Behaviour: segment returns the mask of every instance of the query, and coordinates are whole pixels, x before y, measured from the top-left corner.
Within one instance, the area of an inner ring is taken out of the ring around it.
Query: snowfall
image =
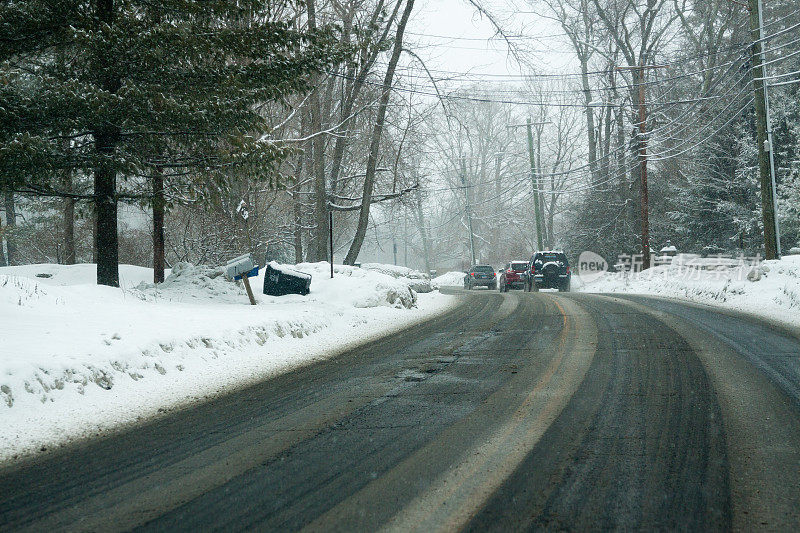
[[[242,285],[225,279],[222,269],[179,263],[173,267],[164,283],[152,285],[153,270],[124,264],[120,268],[120,289],[95,285],[96,265],[87,264],[71,266],[44,264],[0,268],[0,462],[54,449],[77,440],[114,431],[319,360],[334,356],[347,348],[422,322],[454,305],[456,299],[433,290],[424,275],[406,268],[367,263],[360,268],[335,265],[334,279],[330,278],[330,263],[306,263],[287,267],[312,275],[310,294],[273,297],[262,294],[264,270],[250,280],[258,303],[252,307]]]

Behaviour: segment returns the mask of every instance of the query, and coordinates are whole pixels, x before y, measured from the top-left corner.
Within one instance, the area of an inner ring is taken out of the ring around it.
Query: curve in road
[[[422,325],[215,400],[111,436],[0,468],[0,529],[140,530],[251,529],[521,530],[534,529],[800,529],[800,365],[800,342],[795,334],[754,318],[654,298],[545,293],[457,292],[463,305]]]

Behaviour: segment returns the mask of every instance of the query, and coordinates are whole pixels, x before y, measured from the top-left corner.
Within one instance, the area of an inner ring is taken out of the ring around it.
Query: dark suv
[[[526,272],[528,268],[528,263],[524,261],[510,261],[501,272],[498,285],[500,292],[506,292],[510,289],[515,288],[523,289],[526,282]]]
[[[496,274],[492,266],[485,265],[475,265],[466,274],[464,280],[464,288],[471,290],[477,286],[486,286],[491,289],[497,289],[497,283]]]
[[[560,251],[543,251],[534,253],[528,265],[526,291],[537,291],[541,288],[559,289],[559,291],[568,292],[570,288],[571,273],[569,264],[566,255]]]

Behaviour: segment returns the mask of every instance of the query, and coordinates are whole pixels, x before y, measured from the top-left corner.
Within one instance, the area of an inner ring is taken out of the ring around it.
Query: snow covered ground
[[[578,276],[573,276],[573,290],[598,293],[631,293],[657,295],[691,301],[755,314],[793,326],[800,326],[800,255],[784,256],[781,260],[764,261],[755,266],[737,259],[701,258],[695,255],[684,254],[678,256],[671,265],[657,266],[638,274],[607,273],[599,279],[583,284]]]
[[[464,287],[465,272],[456,271],[452,271],[437,277],[431,280],[431,285],[435,288],[450,286]]]
[[[219,269],[177,263],[164,283],[153,287],[151,269],[122,265],[120,289],[94,285],[95,265],[32,265],[0,269],[0,461],[86,436],[113,429],[335,354],[342,349],[425,320],[454,304],[454,298],[434,292],[419,294],[410,287],[424,291],[428,283],[421,276],[373,265],[365,269],[337,265],[331,281],[328,262],[291,266],[312,275],[311,295],[272,297],[261,294],[264,270],[251,281],[259,305],[250,307],[244,288],[224,279]]]

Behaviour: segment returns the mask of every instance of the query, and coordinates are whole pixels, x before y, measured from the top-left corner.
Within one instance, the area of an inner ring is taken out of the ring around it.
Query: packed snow
[[[406,267],[376,263],[366,263],[361,265],[362,269],[375,272],[379,272],[395,278],[402,278],[412,280],[411,287],[415,292],[422,293],[427,293],[434,290],[429,276],[420,272]]]
[[[312,275],[311,294],[274,297],[261,294],[264,270],[250,280],[259,305],[250,306],[243,286],[225,279],[222,268],[178,263],[164,282],[153,286],[151,269],[122,265],[120,289],[94,285],[95,265],[35,265],[0,268],[0,430],[0,461],[87,436],[114,429],[332,355],[345,348],[423,321],[455,304],[453,297],[437,293],[419,294],[413,289],[425,276],[390,275],[377,268],[366,269],[337,265],[331,281],[329,263],[305,263],[286,267]]]
[[[580,283],[580,276],[573,276],[573,290],[598,293],[632,293],[656,295],[687,300],[760,315],[789,325],[800,326],[800,255],[788,255],[779,260],[759,261],[720,257],[703,258],[692,254],[680,254],[673,259],[671,264],[657,266],[639,273],[608,273],[596,280],[586,284]]]
[[[439,276],[431,280],[431,285],[435,288],[454,286],[463,287],[465,274],[464,272],[456,271],[452,271]]]

